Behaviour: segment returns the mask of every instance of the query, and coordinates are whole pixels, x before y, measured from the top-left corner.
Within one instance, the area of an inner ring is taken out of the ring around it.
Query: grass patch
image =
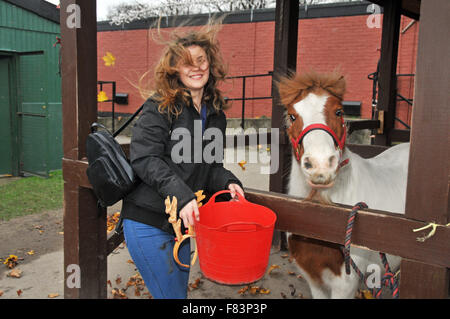
[[[63,186],[62,171],[58,170],[50,173],[50,178],[32,177],[22,178],[4,185],[0,186],[0,220],[8,220],[17,217],[42,212],[48,210],[58,209],[63,207]]]

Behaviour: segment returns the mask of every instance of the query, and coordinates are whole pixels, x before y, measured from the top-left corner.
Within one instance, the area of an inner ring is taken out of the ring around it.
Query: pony
[[[365,202],[369,208],[404,214],[409,153],[409,143],[400,144],[390,148],[373,158],[365,159],[352,152],[345,146],[346,132],[342,102],[346,87],[344,76],[337,71],[321,74],[312,71],[304,74],[292,74],[279,80],[277,85],[281,103],[285,108],[286,132],[291,142],[293,151],[291,168],[288,183],[288,194],[325,204],[338,204],[353,205],[359,202]],[[348,276],[345,271],[344,256],[338,244],[328,243],[288,233],[288,245],[290,253],[300,268],[300,272],[308,283],[313,298],[354,298],[361,280],[353,268]],[[360,270],[364,273],[369,265],[376,264],[382,268],[378,252],[352,246],[350,255]],[[386,255],[392,269],[399,268],[401,257]]]

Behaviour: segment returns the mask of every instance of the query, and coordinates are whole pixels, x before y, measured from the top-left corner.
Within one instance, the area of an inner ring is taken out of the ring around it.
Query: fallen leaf
[[[274,264],[270,266],[267,273],[268,275],[275,269],[280,268],[280,266],[275,264]]]
[[[128,299],[128,298],[123,290],[124,289],[120,289],[114,288],[114,290],[113,288],[111,292],[112,294],[114,299]]]
[[[139,287],[136,286],[135,288],[135,292],[134,295],[137,296],[141,296]]]
[[[249,289],[249,286],[244,286],[246,287],[243,287],[237,292],[242,295],[246,293],[245,292]]]
[[[258,294],[259,288],[258,286],[257,286],[251,286],[249,289],[250,294],[255,295],[257,292]]]
[[[296,288],[293,286],[295,285],[289,284],[289,287],[291,291],[291,296],[294,296],[296,291]]]
[[[117,212],[113,214],[112,215],[107,217],[107,232],[109,232],[115,229],[116,226],[119,221],[120,217],[120,212]]]
[[[112,289],[112,284],[110,280],[107,281],[107,285],[109,285]]]
[[[35,254],[34,250],[31,250],[27,252],[28,256],[29,254],[30,256]]]
[[[118,286],[121,282],[121,277],[119,276],[118,275],[115,281]]]
[[[7,276],[9,277],[16,278],[20,278],[22,275],[22,271],[19,269],[14,269],[8,273]]]
[[[19,297],[22,293],[22,290],[20,289],[16,291],[16,292]]]
[[[297,275],[298,280],[299,279],[303,279],[303,277],[300,273],[299,275]]]
[[[260,294],[269,294],[270,293],[270,289],[260,288],[259,291]]]
[[[64,232],[58,232],[58,234],[63,235],[64,235]]]
[[[373,295],[372,294],[369,290],[365,289],[363,290],[358,290],[357,295],[356,293],[356,298],[359,299],[374,299]]]
[[[287,253],[280,256],[283,258],[285,258],[289,257],[289,254]]]
[[[116,58],[114,56],[111,52],[106,52],[106,55],[101,58],[105,61],[105,66],[114,66]]]
[[[238,163],[239,165],[242,169],[243,170],[245,170],[245,166],[244,165],[248,162],[244,160],[243,160]]]
[[[131,260],[127,260],[127,263],[133,264],[135,263]]]
[[[10,269],[14,268],[18,263],[18,257],[15,255],[9,255],[3,263],[4,264]]]
[[[57,293],[50,293],[48,296],[48,298],[55,298],[59,296],[59,294]]]
[[[189,286],[190,288],[194,289],[198,289],[199,285],[203,282],[201,282],[200,278],[197,278],[194,283],[190,283]]]
[[[295,272],[291,271],[288,271],[288,274],[291,275],[295,275]]]
[[[0,291],[0,298],[2,296],[4,292],[1,290]]]

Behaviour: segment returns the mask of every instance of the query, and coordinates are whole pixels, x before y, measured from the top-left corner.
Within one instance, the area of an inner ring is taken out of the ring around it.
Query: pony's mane
[[[282,77],[278,84],[278,87],[281,103],[287,107],[295,102],[303,99],[308,94],[312,92],[319,93],[321,91],[325,91],[341,100],[342,100],[346,89],[346,83],[344,77],[340,72],[336,71],[328,73],[318,73],[314,71],[310,71],[310,72],[298,74],[293,74],[286,77]]]

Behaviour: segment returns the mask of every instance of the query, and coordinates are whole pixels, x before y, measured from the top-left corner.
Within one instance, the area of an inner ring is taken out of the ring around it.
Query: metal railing
[[[107,84],[111,84],[112,86],[112,98],[101,102],[111,102],[112,104],[111,112],[112,112],[111,116],[112,120],[112,131],[110,132],[114,132],[115,130],[115,107],[116,87],[116,82],[114,81],[97,81],[97,84],[100,85],[100,91],[103,91],[103,85]]]
[[[270,71],[266,74],[258,74],[252,75],[234,76],[228,77],[225,79],[242,79],[242,97],[240,98],[225,98],[226,101],[242,101],[241,123],[242,130],[243,128],[244,130],[245,112],[245,101],[269,99],[270,99],[274,98],[272,96],[260,97],[246,97],[246,79],[249,78],[264,77],[269,76],[273,76],[273,71]]]

